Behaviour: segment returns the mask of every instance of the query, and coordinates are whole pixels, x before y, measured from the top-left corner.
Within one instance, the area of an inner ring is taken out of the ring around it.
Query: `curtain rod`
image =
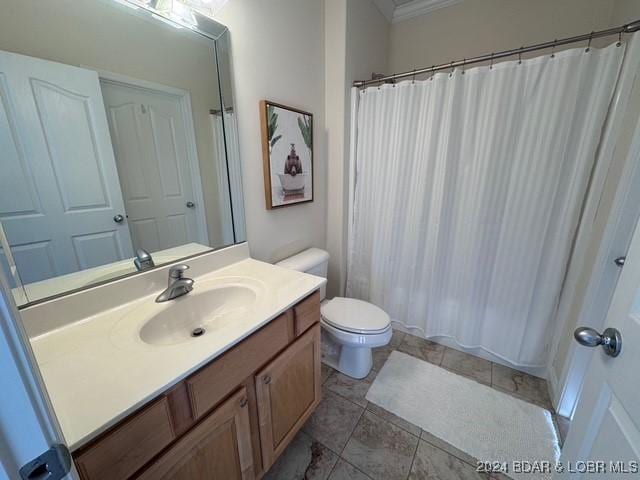
[[[381,77],[369,80],[354,81],[352,86],[360,88],[365,87],[369,85],[382,83],[408,77],[413,77],[417,75],[439,71],[486,61],[493,61],[497,59],[530,52],[583,41],[590,41],[595,38],[618,35],[620,39],[623,33],[632,33],[640,30],[640,20],[637,20],[621,26],[572,37],[564,38],[520,48],[487,54],[470,58],[413,70]]]

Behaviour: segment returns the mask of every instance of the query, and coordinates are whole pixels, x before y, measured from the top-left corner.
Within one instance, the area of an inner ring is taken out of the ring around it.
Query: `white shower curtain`
[[[462,347],[481,348],[519,367],[545,366],[548,337],[602,130],[621,66],[625,47],[613,45],[603,49],[576,49],[530,59],[438,74],[428,80],[373,87],[360,92],[357,126],[356,181],[348,263],[347,295],[368,300],[387,310],[392,319],[428,337],[448,337]]]

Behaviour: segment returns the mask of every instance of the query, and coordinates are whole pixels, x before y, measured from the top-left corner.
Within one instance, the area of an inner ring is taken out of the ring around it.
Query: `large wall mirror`
[[[175,2],[151,0],[4,0],[0,17],[0,265],[11,284],[17,304],[23,306],[245,240],[240,164],[231,81],[229,35],[225,27],[192,10],[177,11],[183,16],[175,17]]]

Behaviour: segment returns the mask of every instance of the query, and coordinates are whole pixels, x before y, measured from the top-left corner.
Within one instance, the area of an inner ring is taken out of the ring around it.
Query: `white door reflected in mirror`
[[[0,149],[3,153],[0,193],[0,215],[23,283],[31,283],[132,257],[133,251],[128,223],[113,221],[125,210],[110,139],[97,72],[7,52],[0,52],[0,92],[2,99],[0,118]]]

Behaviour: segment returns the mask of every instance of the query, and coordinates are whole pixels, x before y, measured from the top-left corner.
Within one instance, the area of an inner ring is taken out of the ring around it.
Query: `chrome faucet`
[[[155,267],[155,264],[150,253],[144,249],[140,248],[136,252],[136,257],[134,260],[134,264],[138,272],[139,271],[143,271]]]
[[[185,271],[191,267],[185,264],[179,264],[171,267],[169,270],[168,287],[156,298],[156,302],[161,303],[187,294],[193,290],[194,280],[183,276]]]

